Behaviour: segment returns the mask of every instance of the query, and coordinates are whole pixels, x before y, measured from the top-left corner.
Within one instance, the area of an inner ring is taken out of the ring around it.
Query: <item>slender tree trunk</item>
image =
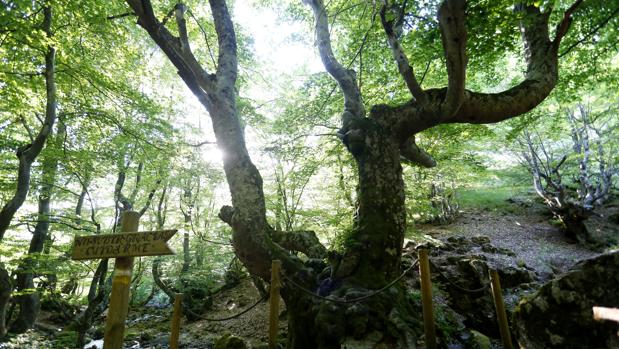
[[[192,219],[192,208],[193,204],[190,190],[185,192],[190,194],[189,195],[185,195],[190,201],[186,211],[183,211],[184,221],[183,246],[183,263],[181,271],[182,274],[187,273],[190,269],[191,260],[190,253],[190,237],[189,230],[191,229]],[[183,205],[183,201],[181,199],[181,206]]]
[[[51,133],[56,117],[56,108],[57,104],[56,97],[55,70],[55,47],[49,46],[45,55],[46,108],[45,119],[41,128],[37,136],[32,143],[24,147],[20,147],[17,152],[19,160],[18,180],[17,187],[14,197],[6,204],[0,212],[0,239],[1,241],[15,213],[24,202],[28,192],[30,183],[30,172],[32,164],[41,151],[48,137]],[[43,10],[44,18],[42,27],[48,37],[52,36],[51,28],[52,22],[52,11],[51,7],[47,6]],[[39,243],[42,249],[45,238],[40,241],[36,240],[37,248]],[[21,284],[29,286],[28,279]],[[4,311],[0,303],[0,314]],[[20,329],[20,321],[15,328]],[[5,324],[1,324],[0,328],[5,326]],[[36,304],[34,308],[39,308]]]
[[[75,221],[77,225],[81,225],[82,221],[82,213],[84,204],[86,197],[88,194],[88,187],[90,184],[91,178],[90,180],[90,175],[86,175],[84,179],[80,182],[82,188],[76,204],[75,213],[76,218]]]
[[[78,336],[76,346],[79,348],[83,348],[85,344],[85,337],[87,332],[91,327],[93,321],[98,311],[99,307],[104,301],[107,296],[108,292],[106,285],[106,278],[108,267],[108,259],[102,259],[99,263],[91,281],[87,298],[88,304],[85,310],[71,323],[70,328],[77,330]]]
[[[40,193],[38,207],[38,218],[29,247],[28,254],[18,266],[17,270],[16,291],[26,293],[16,297],[16,303],[19,307],[19,312],[14,323],[11,325],[11,331],[17,333],[22,333],[33,327],[38,316],[40,305],[40,290],[35,289],[34,280],[33,282],[35,270],[39,269],[38,264],[38,260],[48,239],[51,211],[50,207],[53,193],[53,189],[56,181],[58,163],[59,159],[53,152],[61,147],[66,131],[66,126],[61,120],[58,125],[58,130],[53,143],[48,143],[47,149],[51,150],[43,156],[45,156],[42,162],[42,183],[40,189]]]
[[[4,267],[0,262],[0,339],[2,339],[7,332],[6,323],[7,319],[6,318],[7,309],[11,295],[12,285],[8,271]]]
[[[174,291],[172,288],[165,284],[161,277],[160,267],[161,261],[161,257],[157,257],[153,260],[152,267],[152,275],[154,283],[168,296],[170,303],[174,298]]]
[[[190,239],[189,232],[185,231],[183,235],[183,263],[181,271],[181,273],[187,273],[190,269],[191,260],[190,255]]]
[[[56,118],[56,107],[57,103],[56,98],[55,69],[55,47],[49,46],[45,55],[46,108],[45,118],[41,128],[37,136],[31,144],[21,147],[17,151],[17,156],[19,160],[19,164],[17,182],[17,187],[14,195],[5,205],[0,212],[0,241],[2,240],[11,222],[14,215],[21,206],[25,200],[29,190],[30,180],[30,172],[32,164],[43,148],[48,136],[51,132]],[[52,11],[51,7],[47,6],[43,10],[44,14],[43,29],[48,37],[52,36],[51,28],[52,20]]]

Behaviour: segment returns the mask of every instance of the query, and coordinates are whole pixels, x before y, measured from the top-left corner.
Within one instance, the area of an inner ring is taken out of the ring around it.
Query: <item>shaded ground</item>
[[[502,248],[507,248],[517,255],[513,257],[491,253],[485,254],[491,263],[495,263],[498,267],[516,264],[523,262],[536,271],[541,280],[545,280],[556,274],[565,272],[578,261],[595,256],[599,254],[566,238],[559,228],[550,224],[548,216],[537,208],[529,207],[509,213],[494,211],[486,211],[479,209],[473,209],[466,211],[451,224],[441,226],[429,225],[418,225],[417,228],[422,232],[438,239],[454,236],[486,236],[490,238],[492,245]]]
[[[256,345],[267,342],[268,326],[268,318],[269,306],[268,302],[263,301],[247,313],[229,320],[221,321],[208,321],[202,320],[184,325],[182,329],[193,337],[208,337],[208,342],[212,343],[224,333],[229,332],[234,335],[248,340],[252,345]],[[219,293],[214,297],[212,310],[202,315],[209,318],[216,319],[226,318],[237,314],[251,306],[260,299],[260,295],[249,278],[241,279],[240,284],[233,288]],[[286,330],[285,315],[285,308],[280,300],[280,333],[284,334]],[[185,348],[195,348],[191,346],[181,346]]]

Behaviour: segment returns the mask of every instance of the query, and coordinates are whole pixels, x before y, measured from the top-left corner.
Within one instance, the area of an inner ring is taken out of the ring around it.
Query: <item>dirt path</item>
[[[487,236],[491,241],[492,245],[513,251],[516,255],[512,257],[504,255],[488,254],[489,260],[499,265],[525,264],[536,271],[541,280],[549,279],[553,274],[563,273],[579,261],[598,255],[598,253],[567,239],[558,228],[550,224],[547,217],[543,215],[536,209],[528,208],[519,213],[506,213],[478,210],[467,210],[453,223],[441,226],[427,225],[416,226],[419,230],[437,239],[442,239],[451,236]]]

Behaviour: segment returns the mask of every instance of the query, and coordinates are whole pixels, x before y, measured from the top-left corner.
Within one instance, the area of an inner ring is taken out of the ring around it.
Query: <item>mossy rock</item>
[[[491,349],[492,347],[490,339],[485,335],[477,331],[473,330],[471,330],[471,336],[468,343],[467,344],[467,348],[470,349]]]
[[[216,340],[214,347],[214,349],[248,349],[248,346],[242,338],[235,336],[229,333],[225,333],[223,336]]]
[[[577,348],[619,348],[619,341],[616,323],[593,321],[592,306],[619,307],[619,252],[614,252],[581,262],[570,271],[559,278],[551,281],[543,286],[535,293],[521,300],[515,310],[513,320],[518,341],[522,347],[529,349],[544,348],[560,348],[564,349]]]

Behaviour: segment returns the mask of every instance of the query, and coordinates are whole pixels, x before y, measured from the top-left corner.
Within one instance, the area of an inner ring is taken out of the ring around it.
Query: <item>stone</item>
[[[617,334],[618,324],[606,321],[600,322],[593,320],[592,306],[619,307],[619,252],[614,252],[583,261],[578,264],[571,270],[562,276],[547,283],[536,292],[522,299],[514,311],[513,322],[516,337],[521,347],[529,349],[544,348],[561,348],[566,349],[575,348],[619,348],[619,338]]]
[[[490,244],[490,238],[486,236],[475,236],[471,238],[471,240],[472,242],[478,245],[483,245]]]
[[[467,348],[472,349],[491,349],[492,347],[490,339],[485,335],[477,331],[473,330],[471,330],[471,335]]]
[[[215,341],[214,349],[248,349],[248,346],[242,338],[235,336],[229,333],[226,333]]]

